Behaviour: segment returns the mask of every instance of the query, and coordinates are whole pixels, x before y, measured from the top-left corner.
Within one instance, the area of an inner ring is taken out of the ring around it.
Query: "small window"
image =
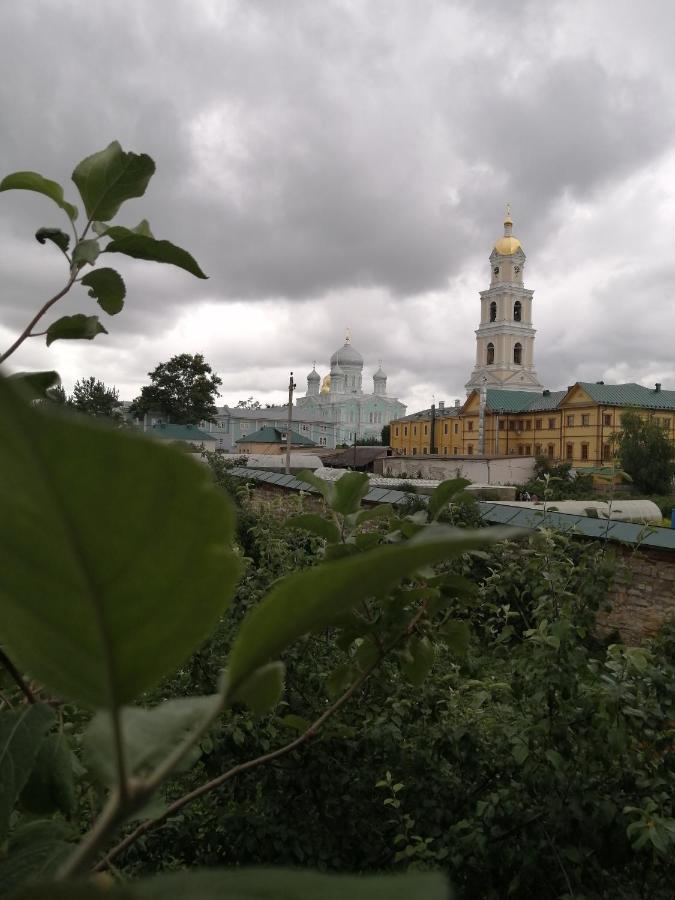
[[[603,414],[603,425],[606,426],[611,426],[612,424],[612,418],[611,414]]]
[[[566,458],[567,460],[571,460],[575,457],[573,455],[574,453],[574,448],[572,443],[568,443],[566,446]]]
[[[423,449],[423,455],[427,455],[428,451],[428,450],[425,446]]]
[[[428,435],[428,425],[425,424],[424,427],[424,435]]]
[[[589,445],[586,443],[582,443],[581,448],[581,459],[584,460],[588,460],[589,456]]]
[[[611,459],[611,445],[607,443],[603,445],[602,456],[603,461],[607,461]]]
[[[574,426],[574,415],[567,415],[566,418],[566,424],[569,428]]]
[[[473,431],[473,424],[474,426],[473,420],[469,420],[467,424],[468,430],[469,431]]]
[[[469,444],[467,448],[467,451],[468,455],[473,455],[473,445],[471,444]]]
[[[492,322],[496,321],[497,309],[497,305],[495,301],[491,301],[489,309],[489,321]]]
[[[527,444],[529,445],[525,445],[525,455],[531,456],[531,445]]]
[[[453,455],[458,455],[458,449],[457,447],[453,447]]]
[[[454,423],[454,433],[457,434],[458,434],[459,430],[459,426],[458,423]]]
[[[514,305],[513,316],[515,322],[520,322],[522,317],[522,306],[521,301],[517,300]]]
[[[413,435],[416,436],[417,434],[417,427],[415,426],[413,426]]]
[[[516,421],[514,420],[509,420],[509,431],[515,431],[516,429]]]
[[[444,425],[444,435],[447,435],[448,433],[448,425],[446,422]]]
[[[524,449],[522,444],[518,445],[518,455],[523,455]]]
[[[542,445],[540,444],[535,444],[535,455],[537,456],[541,456],[542,452]]]
[[[415,448],[412,449],[412,454],[415,455],[417,454],[417,449]]]
[[[448,455],[448,449],[446,445],[443,449],[443,451],[444,455]]]
[[[582,414],[581,418],[581,422],[582,426],[589,426],[590,424],[590,414]]]
[[[408,427],[406,426],[404,426],[404,436],[407,436],[408,434]]]
[[[408,455],[408,453],[407,448],[403,448],[403,453],[404,455]]]
[[[522,420],[518,420],[517,424],[518,430],[522,432],[524,427],[524,421]]]
[[[395,436],[398,437],[399,435],[399,428],[397,425],[395,428]]]
[[[547,454],[549,458],[549,459],[553,459],[554,455],[555,449],[553,444],[549,444],[547,448]]]
[[[535,419],[535,430],[541,430],[542,428],[542,423],[543,425],[542,419]]]
[[[486,365],[490,365],[494,364],[494,360],[495,350],[493,343],[488,343],[487,346]]]
[[[548,429],[553,431],[556,427],[556,419],[554,418],[549,418],[548,421]]]
[[[505,423],[504,419],[500,419],[499,424],[499,430],[501,431],[505,430]]]
[[[527,419],[525,425],[525,430],[531,430],[532,425],[532,421],[531,419]]]
[[[519,342],[514,345],[513,354],[513,361],[515,365],[522,365],[522,346]]]

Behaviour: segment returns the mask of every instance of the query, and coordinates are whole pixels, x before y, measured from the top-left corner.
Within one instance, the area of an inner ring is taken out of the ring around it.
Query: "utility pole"
[[[293,393],[296,386],[293,380],[293,371],[290,372],[288,395],[288,414],[287,425],[286,448],[286,455],[285,470],[286,474],[290,474],[291,443],[292,423],[293,397]]]

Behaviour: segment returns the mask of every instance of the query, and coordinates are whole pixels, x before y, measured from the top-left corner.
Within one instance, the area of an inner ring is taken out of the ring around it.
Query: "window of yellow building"
[[[540,444],[535,444],[535,455],[540,456],[542,452],[542,445]]]
[[[399,428],[397,425],[395,428],[395,436],[398,437],[399,435]]]
[[[471,444],[469,444],[467,448],[467,451],[468,455],[473,455],[473,445]]]
[[[525,423],[525,429],[529,431],[530,430],[531,430],[532,425],[532,421],[531,419],[527,419]]]
[[[553,459],[554,457],[555,452],[555,448],[553,444],[549,444],[547,450],[549,459]]]
[[[444,435],[447,435],[448,433],[448,425],[446,422],[444,425]]]
[[[456,447],[453,448],[453,453],[454,455],[458,455],[458,448]]]
[[[424,428],[424,434],[425,436],[428,435],[428,427],[425,423]]]
[[[469,420],[467,424],[468,430],[469,431],[473,431],[473,420]]]
[[[542,428],[542,419],[535,419],[535,429],[537,430],[541,430]]]
[[[416,455],[417,454],[417,450],[418,449],[414,448],[412,450],[412,455]]]
[[[502,431],[505,429],[505,421],[502,419],[500,419],[499,424],[499,430]]]
[[[404,436],[407,436],[408,434],[408,427],[406,426],[404,426]]]
[[[427,455],[428,451],[428,448],[424,447],[423,450],[423,455]]]
[[[603,425],[606,426],[611,426],[612,424],[612,418],[611,414],[603,414]]]
[[[568,443],[566,446],[566,459],[568,460],[572,460],[573,458],[573,454],[574,450],[573,445],[572,443]]]
[[[588,460],[589,456],[589,445],[586,443],[582,443],[581,448],[581,456],[582,460]]]
[[[553,431],[556,427],[556,419],[554,418],[549,418],[548,421],[548,429]]]
[[[458,423],[455,423],[454,426],[454,433],[456,434],[458,433],[459,427]]]
[[[525,445],[525,455],[531,455],[531,445],[527,444],[529,445]]]
[[[574,426],[574,415],[567,415],[566,419],[566,423],[568,427],[570,427]]]
[[[611,457],[611,445],[607,443],[603,445],[602,453],[602,457],[603,461],[608,461]]]
[[[413,426],[413,435],[416,436],[417,432],[417,427],[415,426]]]
[[[590,414],[582,414],[581,418],[581,422],[582,426],[589,426],[590,424]]]

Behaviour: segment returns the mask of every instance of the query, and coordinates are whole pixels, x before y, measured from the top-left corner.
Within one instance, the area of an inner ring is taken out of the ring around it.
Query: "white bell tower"
[[[542,391],[534,366],[534,344],[535,330],[532,326],[532,300],[534,292],[523,286],[523,276],[526,258],[519,240],[513,235],[510,205],[507,204],[503,236],[497,240],[490,255],[491,280],[489,289],[480,292],[481,302],[481,317],[479,327],[476,331],[476,363],[470,378],[466,385],[467,393],[486,387],[527,391]]]

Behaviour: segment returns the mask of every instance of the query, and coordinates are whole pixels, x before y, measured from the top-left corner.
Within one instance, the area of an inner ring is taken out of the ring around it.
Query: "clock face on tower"
[[[499,274],[499,267],[497,266],[495,266],[493,270],[493,271],[495,275]]]
[[[520,271],[520,266],[516,265],[514,268],[514,271],[517,275]]]

